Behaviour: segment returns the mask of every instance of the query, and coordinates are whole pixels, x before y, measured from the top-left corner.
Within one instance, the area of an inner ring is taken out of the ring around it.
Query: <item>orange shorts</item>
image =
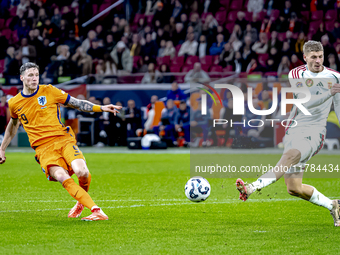
[[[74,173],[71,167],[71,162],[76,159],[85,159],[82,153],[76,144],[76,139],[68,134],[63,135],[65,136],[59,136],[47,143],[39,146],[36,149],[36,154],[35,156],[37,161],[41,166],[43,171],[46,175],[47,179],[51,181],[57,181],[49,175],[49,168],[52,166],[59,166],[63,168],[68,171],[68,172],[71,177]]]

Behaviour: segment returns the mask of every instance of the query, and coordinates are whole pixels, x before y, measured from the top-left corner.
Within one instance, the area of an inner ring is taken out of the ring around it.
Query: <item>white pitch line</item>
[[[100,208],[107,209],[115,209],[124,208],[145,207],[151,207],[168,206],[189,205],[195,205],[198,203],[194,203],[188,201],[184,203],[172,203],[152,204],[139,204],[127,206],[114,206],[102,207]],[[303,201],[295,198],[289,198],[287,199],[258,199],[248,200],[248,203],[269,202],[276,202],[285,201],[292,202]],[[4,213],[23,212],[27,212],[48,211],[71,210],[69,209],[71,208],[57,208],[53,209],[46,209],[26,210],[18,210],[0,211],[0,213]],[[242,202],[237,199],[229,199],[231,200],[216,202],[204,202],[204,204],[228,204]]]

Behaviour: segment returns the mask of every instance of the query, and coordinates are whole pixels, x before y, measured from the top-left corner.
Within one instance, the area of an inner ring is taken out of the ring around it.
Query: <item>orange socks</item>
[[[63,187],[67,190],[70,195],[82,204],[91,210],[92,207],[96,205],[93,201],[89,194],[82,188],[78,185],[76,184],[72,178],[69,178],[62,183]],[[89,181],[87,184],[87,189],[89,186]]]
[[[88,192],[91,181],[91,175],[90,172],[87,179],[79,179],[78,177],[79,182],[79,186],[83,188],[86,192]]]

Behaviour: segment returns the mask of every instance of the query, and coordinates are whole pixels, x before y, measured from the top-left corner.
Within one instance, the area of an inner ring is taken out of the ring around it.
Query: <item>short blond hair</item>
[[[323,46],[321,43],[322,42],[310,40],[306,42],[303,47],[303,53],[306,55],[311,52],[313,52],[324,51]]]

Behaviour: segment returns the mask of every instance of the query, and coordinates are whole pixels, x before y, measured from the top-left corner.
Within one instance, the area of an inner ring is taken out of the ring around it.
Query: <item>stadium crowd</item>
[[[310,39],[321,40],[325,54],[325,65],[340,72],[340,24],[338,20],[339,0],[325,0],[278,1],[270,0],[222,0],[218,1],[204,0],[164,0],[160,1],[150,0],[128,1],[114,9],[106,16],[84,28],[80,26],[91,17],[112,4],[114,1],[101,0],[93,1],[76,0],[72,2],[68,1],[32,0],[2,0],[0,14],[0,70],[7,82],[18,75],[20,65],[29,61],[39,64],[42,78],[48,78],[55,84],[60,76],[74,77],[92,75],[88,83],[100,84],[110,84],[125,81],[118,79],[136,72],[143,75],[139,82],[144,84],[155,83],[174,83],[172,91],[178,90],[177,82],[190,82],[195,81],[208,82],[217,72],[220,78],[223,73],[258,73],[280,77],[296,67],[304,63],[302,49],[304,42]],[[182,132],[187,143],[189,137],[184,128],[189,119],[180,115],[188,110],[187,97],[169,98],[181,101],[177,108],[171,100],[167,100],[162,116],[168,120],[166,125],[161,124],[154,132],[161,132],[175,141],[178,134]],[[135,131],[144,126],[140,111],[132,100],[120,103],[128,106],[121,119],[121,126],[125,128],[124,136],[135,136]],[[96,119],[102,119],[98,133],[99,137],[106,138],[103,131],[110,126],[108,116],[102,115]],[[270,97],[264,88],[258,99],[263,103],[258,107],[269,106]],[[230,114],[231,102],[226,94],[224,114]],[[177,74],[182,72],[186,75],[180,78]],[[107,141],[103,143],[118,144],[117,140],[113,143]],[[203,132],[204,140],[208,134]],[[196,123],[207,124],[196,120]],[[111,98],[105,98],[106,102]]]

